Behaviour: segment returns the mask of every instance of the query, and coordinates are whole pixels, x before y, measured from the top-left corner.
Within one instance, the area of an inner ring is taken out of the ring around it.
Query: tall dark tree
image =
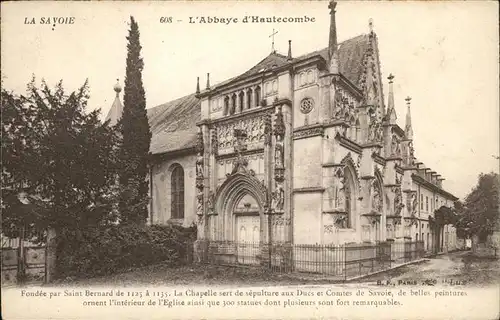
[[[145,94],[142,78],[142,72],[144,65],[141,55],[140,35],[137,22],[132,16],[128,38],[126,72],[124,91],[124,107],[120,125],[122,136],[122,141],[120,155],[121,167],[119,179],[120,185],[120,194],[119,209],[122,223],[145,223],[147,218],[148,188],[147,178],[148,172],[149,151],[151,139],[151,134],[147,116]]]
[[[480,240],[484,240],[489,235],[496,229],[500,227],[499,204],[500,181],[498,173],[480,174],[477,184],[467,196],[463,205],[460,209],[461,217],[457,225],[460,231],[466,234],[479,236]]]
[[[28,86],[28,95],[20,96],[5,90],[1,91],[2,109],[2,231],[11,236],[18,236],[17,232],[24,228],[29,236],[30,231],[45,230],[50,227],[56,230],[69,229],[75,230],[87,226],[99,226],[116,221],[112,211],[114,179],[117,172],[114,147],[117,142],[117,133],[111,128],[101,123],[98,110],[89,113],[85,113],[88,97],[88,87],[86,83],[78,90],[67,95],[61,82],[52,90],[43,82],[41,88],[37,88],[33,80]]]

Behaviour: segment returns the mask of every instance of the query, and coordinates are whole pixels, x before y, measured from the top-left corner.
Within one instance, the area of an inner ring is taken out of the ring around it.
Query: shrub
[[[58,277],[90,277],[111,274],[125,271],[134,268],[159,263],[163,263],[174,266],[185,263],[190,254],[193,242],[196,238],[196,228],[185,228],[173,225],[163,226],[158,225],[142,226],[132,224],[123,226],[118,225],[104,228],[89,228],[82,230],[64,230],[58,235],[57,261]]]

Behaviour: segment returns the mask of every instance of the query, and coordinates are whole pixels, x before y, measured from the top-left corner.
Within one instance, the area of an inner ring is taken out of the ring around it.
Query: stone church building
[[[406,98],[407,111],[404,129],[398,125],[393,92],[394,76],[388,75],[389,91],[385,101],[377,36],[370,23],[370,32],[338,43],[335,13],[335,2],[331,2],[329,39],[326,48],[300,56],[293,56],[290,40],[287,55],[273,51],[246,72],[214,86],[206,75],[206,86],[200,87],[199,77],[195,93],[147,110],[152,134],[151,151],[155,157],[150,169],[150,223],[157,224],[175,223],[187,226],[197,224],[198,240],[194,248],[199,251],[206,250],[210,243],[250,242],[263,245],[269,243],[318,244],[340,244],[369,242],[423,240],[427,251],[441,251],[456,246],[455,229],[450,225],[435,225],[434,212],[442,207],[451,208],[457,198],[442,188],[442,176],[417,160],[414,149],[410,97]],[[120,116],[122,107],[119,98],[120,86],[115,86],[116,99],[108,115],[113,124]]]

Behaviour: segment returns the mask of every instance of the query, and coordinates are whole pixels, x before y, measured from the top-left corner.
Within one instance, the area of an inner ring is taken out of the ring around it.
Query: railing
[[[218,241],[210,242],[208,255],[210,264],[241,266],[258,266],[270,269],[275,272],[282,273],[292,273],[290,272],[324,275],[340,279],[345,279],[364,275],[379,271],[386,270],[393,266],[422,258],[425,252],[423,241],[394,243],[389,242],[337,245],[311,245],[280,243],[274,243],[270,245],[265,243]]]

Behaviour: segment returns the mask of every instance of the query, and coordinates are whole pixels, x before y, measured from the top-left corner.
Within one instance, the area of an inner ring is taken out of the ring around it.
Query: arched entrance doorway
[[[260,244],[265,241],[264,237],[264,207],[267,193],[265,186],[252,175],[245,172],[238,172],[229,176],[219,189],[216,198],[216,206],[217,212],[221,214],[223,241],[232,245],[237,263],[248,264],[255,264],[259,263],[258,258],[260,251]]]
[[[242,196],[233,209],[234,229],[234,239],[236,243],[237,255],[237,262],[244,264],[258,264],[257,257],[259,253],[260,247],[261,217],[261,209],[256,199],[251,194],[247,193]]]

